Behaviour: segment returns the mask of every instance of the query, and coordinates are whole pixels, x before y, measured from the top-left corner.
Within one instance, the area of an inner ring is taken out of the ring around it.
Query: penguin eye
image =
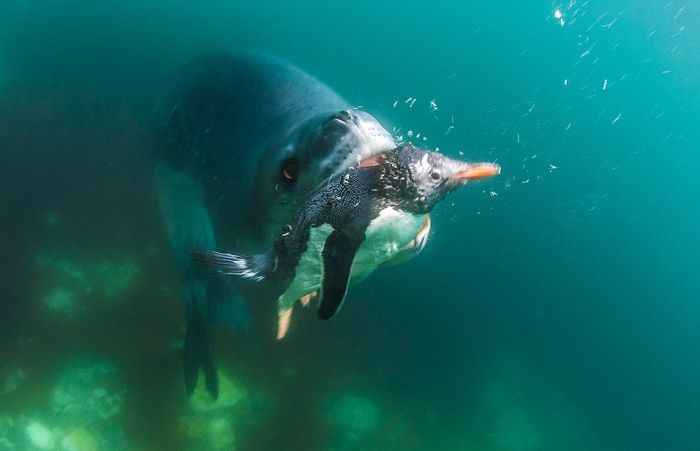
[[[280,170],[280,176],[282,180],[288,183],[295,183],[298,177],[299,167],[298,162],[296,158],[288,158],[281,163]]]
[[[439,173],[435,171],[436,172],[432,172],[430,176],[434,181],[438,181],[440,179],[440,175]]]

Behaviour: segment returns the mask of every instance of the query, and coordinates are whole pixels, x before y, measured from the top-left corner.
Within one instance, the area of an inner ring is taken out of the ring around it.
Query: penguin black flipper
[[[333,317],[341,307],[347,292],[352,264],[357,251],[365,238],[365,231],[370,221],[368,214],[355,217],[345,228],[334,230],[326,239],[322,253],[323,263],[323,278],[320,296],[321,300],[317,315],[322,319],[327,320]]]

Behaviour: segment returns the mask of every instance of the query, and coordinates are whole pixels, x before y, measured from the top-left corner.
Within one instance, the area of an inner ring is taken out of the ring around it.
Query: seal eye
[[[440,174],[437,172],[433,172],[431,173],[431,177],[434,181],[438,181],[440,178]]]
[[[280,176],[284,182],[288,183],[292,183],[296,182],[298,177],[299,167],[298,162],[296,158],[288,158],[281,163],[280,170]]]

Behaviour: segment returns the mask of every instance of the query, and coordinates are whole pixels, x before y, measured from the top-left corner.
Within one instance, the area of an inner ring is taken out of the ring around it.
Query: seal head
[[[249,229],[269,234],[269,224],[275,224],[274,233],[293,216],[307,198],[320,187],[349,168],[369,158],[394,148],[395,144],[390,134],[369,114],[358,110],[346,109],[333,114],[321,114],[294,127],[278,142],[272,144],[265,154],[265,159],[259,166],[253,181],[254,194],[248,198],[251,203],[247,211],[255,213],[247,215],[251,222]],[[269,237],[258,236],[263,242]]]

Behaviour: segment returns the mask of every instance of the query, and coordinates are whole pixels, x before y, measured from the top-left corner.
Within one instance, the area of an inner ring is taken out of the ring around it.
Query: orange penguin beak
[[[491,177],[500,174],[501,168],[498,164],[492,163],[473,163],[464,165],[467,167],[451,176],[451,179],[464,183],[468,181]]]

